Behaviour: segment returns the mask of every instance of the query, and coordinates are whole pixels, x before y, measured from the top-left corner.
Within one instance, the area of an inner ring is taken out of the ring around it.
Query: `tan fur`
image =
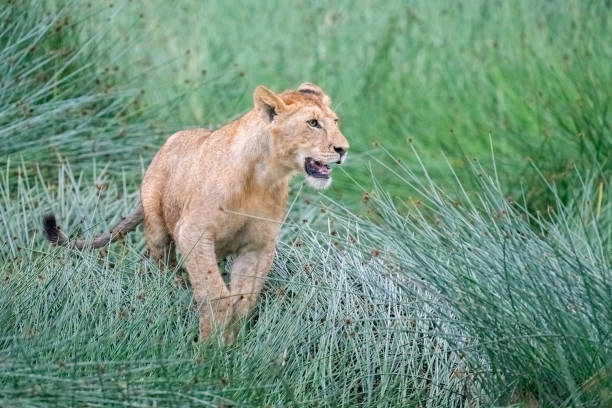
[[[277,94],[262,86],[255,89],[253,97],[254,108],[241,118],[213,132],[203,129],[181,131],[171,136],[156,154],[146,172],[141,187],[141,205],[109,232],[87,241],[79,240],[70,243],[78,248],[98,248],[121,237],[136,227],[144,217],[146,241],[151,255],[157,261],[168,259],[170,264],[175,264],[175,245],[182,255],[200,311],[200,338],[207,339],[216,325],[226,329],[228,323],[244,317],[255,304],[273,260],[276,239],[286,208],[290,177],[296,173],[305,173],[305,160],[308,156],[321,163],[342,163],[350,146],[338,127],[336,114],[331,110],[329,97],[316,85],[304,82],[297,90],[289,90]],[[50,212],[43,220],[45,234],[52,243],[62,245],[70,242],[56,224],[54,215]],[[235,254],[228,290],[218,270],[217,260]],[[332,180],[307,176],[309,183],[317,188],[326,188]],[[307,123],[316,118],[321,126],[314,127]],[[226,332],[226,339],[232,339],[232,329]]]
[[[290,179],[293,174],[304,171],[304,161],[307,156],[326,163],[337,162],[344,159],[333,148],[349,149],[348,143],[337,126],[335,113],[331,110],[329,97],[315,84],[302,84],[297,91],[286,91],[278,95],[260,85],[254,92],[254,108],[241,118],[213,132],[203,129],[184,131],[174,134],[157,153],[146,172],[141,189],[147,244],[154,259],[162,259],[167,253],[172,259],[175,242],[183,257],[200,311],[200,334],[203,339],[209,336],[215,325],[225,326],[229,321],[243,318],[254,305],[272,263],[276,239],[286,208]],[[225,285],[217,267],[217,260],[232,254],[236,255],[231,272],[229,290]],[[315,129],[306,123],[313,118],[318,119],[323,128]],[[269,115],[272,109],[276,114],[271,121]]]

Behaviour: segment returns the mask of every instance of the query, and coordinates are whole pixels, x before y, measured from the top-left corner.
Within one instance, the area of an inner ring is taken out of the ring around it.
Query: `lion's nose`
[[[343,161],[345,157],[345,155],[348,149],[347,147],[334,146],[334,150],[339,154],[339,158],[337,162],[339,164],[341,164]]]
[[[334,149],[340,156],[342,156],[346,153],[347,149],[343,147],[341,147],[335,146]]]

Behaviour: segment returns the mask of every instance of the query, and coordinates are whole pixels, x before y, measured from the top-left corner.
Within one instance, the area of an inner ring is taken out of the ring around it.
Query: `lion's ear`
[[[272,121],[277,114],[281,112],[285,109],[285,104],[279,96],[269,89],[262,85],[260,85],[254,90],[253,99],[255,108],[265,113],[266,118]]]
[[[305,82],[300,85],[297,89],[297,91],[306,94],[311,94],[317,96],[325,105],[330,106],[331,104],[331,100],[327,94],[318,86],[314,84],[309,82]]]

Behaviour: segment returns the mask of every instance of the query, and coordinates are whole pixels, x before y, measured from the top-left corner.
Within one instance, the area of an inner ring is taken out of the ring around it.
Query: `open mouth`
[[[324,179],[330,178],[331,169],[329,165],[317,161],[309,157],[305,159],[305,170],[308,175],[312,177]]]

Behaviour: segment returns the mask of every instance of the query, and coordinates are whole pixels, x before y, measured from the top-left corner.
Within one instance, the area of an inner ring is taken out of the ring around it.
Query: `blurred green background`
[[[92,131],[90,152],[67,155],[73,165],[89,162],[90,157],[106,153],[103,162],[115,161],[114,169],[142,167],[165,138],[178,129],[197,126],[218,127],[251,109],[253,89],[260,83],[279,91],[309,80],[322,86],[331,97],[341,120],[341,127],[353,147],[345,171],[362,185],[369,186],[371,156],[380,154],[379,143],[400,159],[411,160],[412,140],[433,175],[442,180],[449,174],[443,153],[458,171],[465,167],[466,157],[487,161],[494,149],[500,174],[511,188],[534,184],[526,158],[532,158],[549,178],[561,178],[575,164],[596,162],[608,167],[611,159],[609,65],[612,54],[609,6],[604,1],[516,2],[471,0],[454,2],[400,1],[353,1],[293,3],[272,1],[254,2],[74,1],[62,9],[68,19],[55,40],[57,49],[75,51],[83,48],[64,75],[74,70],[87,71],[94,83],[91,92],[140,92],[138,109],[126,108],[123,123],[107,135]],[[346,173],[338,170],[331,195],[353,201],[359,189]],[[68,151],[84,137],[72,134],[64,139],[46,132],[37,138],[37,146],[48,140],[52,146],[64,140]],[[5,133],[3,147],[17,158],[25,155],[13,134]],[[133,129],[139,112],[152,111],[149,123],[154,129]],[[401,185],[386,177],[383,181],[389,191],[402,196]],[[104,146],[109,137],[116,146]],[[59,87],[74,88],[72,81]]]
[[[265,3],[212,1],[174,4],[162,2],[135,4],[121,12],[120,25],[113,27],[118,42],[137,37],[135,48],[126,52],[128,72],[175,61],[164,68],[152,70],[143,84],[154,101],[174,96],[178,88],[188,94],[177,108],[175,119],[182,124],[220,125],[251,108],[251,91],[260,83],[279,91],[309,80],[321,85],[332,97],[344,131],[353,146],[348,172],[362,184],[369,180],[367,155],[376,151],[377,141],[401,159],[411,157],[410,139],[414,141],[430,171],[441,176],[448,173],[442,151],[455,167],[462,167],[464,157],[490,158],[491,146],[496,152],[499,173],[516,184],[525,174],[527,155],[551,172],[563,172],[568,163],[581,160],[580,154],[595,155],[598,160],[611,161],[612,149],[609,125],[611,36],[609,31],[610,13],[589,2],[473,1],[455,2],[355,1],[291,3],[270,1]],[[332,192],[354,191],[354,183],[338,174]],[[390,180],[383,180],[387,189],[396,189]]]

